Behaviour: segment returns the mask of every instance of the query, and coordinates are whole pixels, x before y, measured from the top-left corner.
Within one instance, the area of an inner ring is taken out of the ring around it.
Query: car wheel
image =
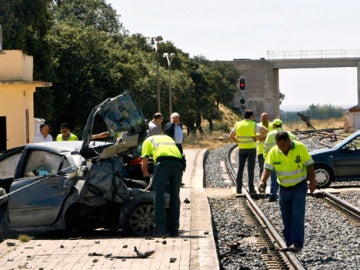
[[[147,192],[133,198],[130,202],[123,207],[120,216],[120,226],[122,230],[125,234],[131,234],[140,236],[144,236],[149,235],[153,232],[154,226],[154,198],[152,193]]]
[[[329,187],[331,183],[333,180],[333,174],[332,170],[328,167],[323,165],[315,165],[315,176],[316,184],[317,188],[324,188]]]

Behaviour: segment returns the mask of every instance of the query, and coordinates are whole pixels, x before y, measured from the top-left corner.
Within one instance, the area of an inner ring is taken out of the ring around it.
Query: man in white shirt
[[[51,135],[49,133],[49,125],[45,124],[41,124],[43,125],[40,125],[40,133],[37,133],[34,137],[33,141],[34,143],[38,142],[42,142],[53,141],[53,139]]]

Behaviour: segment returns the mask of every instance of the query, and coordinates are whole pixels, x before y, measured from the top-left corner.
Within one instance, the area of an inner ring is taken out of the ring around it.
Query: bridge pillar
[[[360,62],[357,62],[357,92],[358,96],[357,94],[358,99],[357,104],[359,107],[360,103]]]
[[[255,115],[255,120],[259,122],[261,113],[265,112],[269,113],[270,119],[278,118],[280,115],[280,102],[279,79],[279,72],[278,68],[274,68],[274,65],[264,59],[257,60],[243,59],[239,60],[235,59],[233,62],[236,67],[240,70],[241,74],[240,78],[245,79],[246,89],[244,90],[238,90],[233,101],[233,106],[241,109],[243,108],[252,110]],[[243,99],[245,100],[245,104],[240,104],[238,100]]]

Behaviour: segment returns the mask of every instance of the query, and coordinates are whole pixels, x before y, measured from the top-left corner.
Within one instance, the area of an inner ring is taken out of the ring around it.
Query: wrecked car
[[[83,134],[83,141],[71,141],[32,143],[6,151],[0,155],[0,231],[3,236],[12,232],[43,232],[56,231],[81,232],[102,228],[116,231],[120,230],[126,234],[147,235],[151,233],[154,227],[153,218],[153,193],[145,187],[149,184],[143,179],[128,179],[127,174],[125,157],[132,156],[145,137],[147,128],[144,116],[134,103],[129,93],[125,92],[121,95],[106,100],[94,108],[88,118]],[[95,141],[91,140],[95,119],[99,118],[104,120],[106,127],[110,135],[108,141]]]

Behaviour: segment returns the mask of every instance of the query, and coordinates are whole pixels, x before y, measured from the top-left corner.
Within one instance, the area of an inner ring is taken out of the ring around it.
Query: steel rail
[[[319,191],[328,199],[328,201],[340,209],[345,212],[349,215],[360,221],[360,209],[351,204],[346,201],[341,199],[326,191],[322,190]]]

